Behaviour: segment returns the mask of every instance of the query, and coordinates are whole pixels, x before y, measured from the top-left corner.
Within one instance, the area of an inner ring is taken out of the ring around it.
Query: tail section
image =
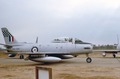
[[[3,36],[4,36],[5,43],[8,44],[13,44],[17,43],[17,42],[13,35],[9,32],[7,28],[1,28]]]

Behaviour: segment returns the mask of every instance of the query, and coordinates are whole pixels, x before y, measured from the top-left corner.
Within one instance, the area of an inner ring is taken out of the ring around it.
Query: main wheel
[[[31,52],[35,53],[38,52],[38,48],[37,47],[33,47],[31,50]]]
[[[113,52],[113,57],[116,58],[116,54],[114,53]]]
[[[91,63],[92,61],[92,60],[89,56],[86,60],[87,63]]]
[[[20,55],[20,59],[24,59],[24,55]]]
[[[105,57],[106,57],[106,53],[102,53],[102,56]]]

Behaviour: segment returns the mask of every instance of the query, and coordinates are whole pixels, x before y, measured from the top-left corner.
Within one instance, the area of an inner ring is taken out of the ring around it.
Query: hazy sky
[[[75,37],[87,42],[89,42],[95,44],[113,44],[117,42],[117,33],[120,38],[120,0],[0,0],[0,28],[3,27],[7,27],[17,40],[21,42],[23,41],[30,42],[35,42],[36,37],[38,36],[39,38],[39,43],[42,42],[46,42],[50,41],[54,38],[59,37]],[[0,42],[4,44],[4,40],[1,31],[0,30]]]

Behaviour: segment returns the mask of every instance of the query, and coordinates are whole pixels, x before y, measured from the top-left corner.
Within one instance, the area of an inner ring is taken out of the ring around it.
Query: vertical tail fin
[[[1,28],[3,36],[4,36],[5,43],[8,44],[12,44],[17,43],[17,42],[13,35],[9,32],[7,28]]]
[[[117,45],[119,45],[119,38],[117,33]]]

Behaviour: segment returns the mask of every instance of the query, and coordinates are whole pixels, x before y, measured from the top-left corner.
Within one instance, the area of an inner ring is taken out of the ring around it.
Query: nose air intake
[[[89,47],[84,47],[84,49],[92,49]]]

